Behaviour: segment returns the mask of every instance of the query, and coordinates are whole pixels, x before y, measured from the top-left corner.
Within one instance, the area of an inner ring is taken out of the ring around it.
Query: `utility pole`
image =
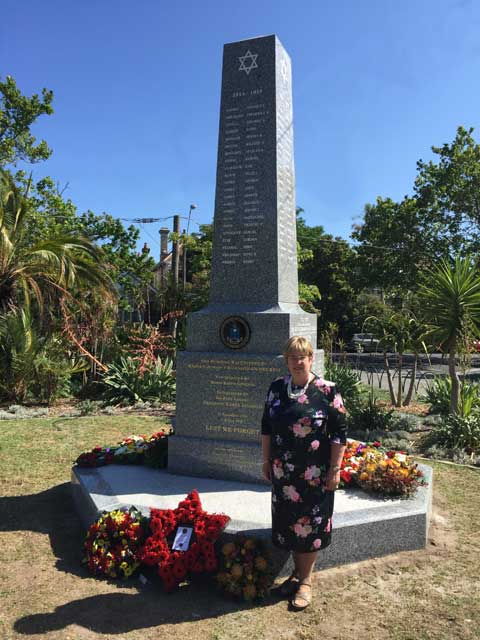
[[[184,243],[183,250],[183,290],[185,291],[186,287],[187,275],[187,248],[186,243]],[[189,209],[189,213],[186,234],[188,236],[192,210],[196,209],[197,205],[195,204],[191,204]]]
[[[179,274],[179,240],[178,238],[180,234],[180,215],[173,215],[173,230],[176,235],[176,239],[173,241],[172,250],[172,265],[173,279],[175,290],[178,286]]]

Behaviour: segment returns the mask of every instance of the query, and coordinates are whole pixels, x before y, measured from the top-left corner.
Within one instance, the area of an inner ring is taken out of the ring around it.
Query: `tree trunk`
[[[395,405],[396,401],[395,394],[392,381],[390,369],[387,354],[388,353],[384,351],[383,355],[384,357],[384,363],[387,376],[387,378],[392,405]]]
[[[398,371],[399,379],[398,377],[397,397],[396,406],[401,408],[402,404],[402,394],[403,388],[402,390],[403,385],[402,374],[403,354],[399,352],[398,357]]]
[[[407,394],[403,402],[403,406],[407,406],[410,404],[413,394],[416,379],[417,365],[417,361],[418,357],[416,353],[414,355],[414,359],[411,377]]]
[[[454,414],[458,413],[460,382],[456,369],[456,363],[455,359],[456,355],[456,343],[455,339],[449,348],[449,362],[448,360],[449,374],[451,379],[452,385],[450,404],[450,408],[452,413]]]

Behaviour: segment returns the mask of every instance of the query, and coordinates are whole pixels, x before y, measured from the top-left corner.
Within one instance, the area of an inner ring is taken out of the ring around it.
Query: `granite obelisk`
[[[272,379],[286,372],[281,354],[283,343],[293,335],[304,335],[316,346],[316,317],[303,311],[298,305],[291,65],[290,58],[276,36],[272,35],[228,44],[224,46],[215,207],[213,252],[210,301],[207,307],[189,317],[187,328],[187,350],[177,354],[177,405],[175,435],[169,439],[169,470],[178,473],[258,482],[260,478],[259,426],[265,393]],[[316,371],[322,367],[321,352],[316,352]]]

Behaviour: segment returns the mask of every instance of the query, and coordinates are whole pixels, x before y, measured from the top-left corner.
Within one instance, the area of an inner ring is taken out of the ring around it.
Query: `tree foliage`
[[[62,296],[69,296],[74,289],[90,288],[94,287],[104,291],[111,290],[112,284],[104,265],[102,252],[89,239],[77,234],[50,235],[32,238],[27,232],[30,209],[26,193],[21,193],[9,172],[1,169],[0,174],[0,308],[30,307],[30,302],[33,297],[39,309],[43,309],[45,299],[52,301]]]
[[[414,287],[418,277],[418,272],[427,261],[428,264],[427,237],[430,232],[428,222],[420,219],[416,200],[407,196],[399,204],[389,198],[383,199],[379,197],[375,204],[369,204],[365,206],[363,223],[355,226],[351,238],[358,243],[356,265],[358,272],[358,285],[363,288],[379,288],[387,292]]]
[[[449,372],[452,383],[451,409],[454,414],[458,411],[460,383],[456,367],[456,353],[467,349],[471,338],[480,336],[480,269],[477,261],[468,256],[464,257],[456,256],[454,260],[444,260],[436,267],[428,271],[426,282],[420,288],[419,295],[430,323],[430,339],[433,344],[440,345],[449,353]]]
[[[416,290],[422,279],[423,272],[434,267],[439,261],[472,252],[478,252],[480,248],[479,224],[480,220],[480,147],[472,136],[473,130],[459,127],[454,140],[440,147],[431,147],[435,158],[427,162],[419,160],[417,164],[417,174],[413,187],[413,195],[407,196],[399,203],[389,198],[378,198],[375,204],[366,204],[363,222],[355,226],[351,237],[360,244],[357,249],[358,255],[359,283],[366,287],[380,287],[385,293],[403,291]]]
[[[0,167],[10,164],[15,164],[19,161],[35,162],[47,159],[52,153],[46,142],[42,140],[38,143],[30,128],[40,115],[44,114],[49,115],[53,113],[53,109],[51,105],[53,98],[53,92],[42,88],[42,95],[35,94],[30,97],[22,95],[15,82],[11,76],[7,76],[4,82],[0,81]]]
[[[307,300],[309,307],[305,310],[312,311],[310,304],[314,306],[319,314],[319,325],[320,331],[330,323],[336,323],[341,336],[351,332],[354,309],[355,292],[353,283],[354,277],[354,253],[345,240],[325,233],[323,227],[319,226],[309,227],[301,215],[302,211],[300,208],[297,212],[297,235],[299,262],[299,271],[300,291],[305,293],[307,287],[316,287],[309,291],[310,295]]]
[[[91,210],[78,215],[77,208],[70,199],[66,199],[58,187],[49,176],[40,180],[31,187],[28,197],[29,216],[27,234],[31,242],[61,235],[84,236],[92,243],[101,247],[105,262],[108,266],[110,277],[115,282],[119,296],[119,307],[130,311],[133,307],[141,308],[145,306],[147,288],[152,284],[155,260],[149,254],[137,252],[137,244],[140,232],[133,224],[126,228],[120,220],[107,213],[95,214]],[[18,172],[16,176],[17,182],[23,186],[27,184],[29,179],[24,172]]]

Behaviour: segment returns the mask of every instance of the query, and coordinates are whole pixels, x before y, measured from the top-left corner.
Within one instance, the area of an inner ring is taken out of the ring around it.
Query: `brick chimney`
[[[160,228],[159,232],[160,236],[160,263],[164,260],[168,254],[168,242],[169,228]]]

